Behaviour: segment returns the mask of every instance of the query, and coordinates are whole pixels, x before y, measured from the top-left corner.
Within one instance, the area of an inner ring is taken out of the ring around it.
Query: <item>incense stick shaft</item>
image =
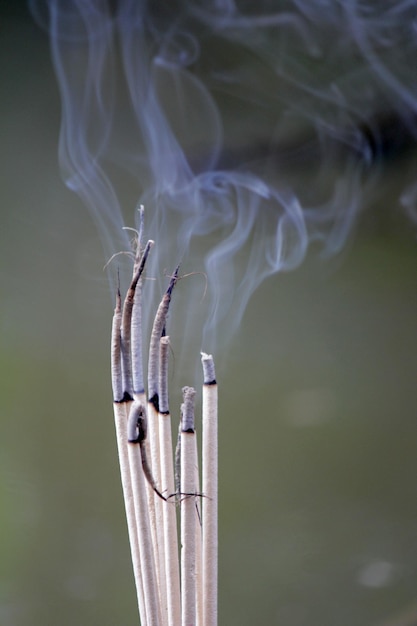
[[[184,400],[181,406],[181,448],[180,452],[181,464],[181,562],[181,591],[182,613],[182,626],[194,626],[196,622],[196,535],[197,514],[195,504],[195,499],[191,494],[196,494],[195,473],[197,464],[194,423],[194,408],[195,390],[190,387],[184,387],[182,391]]]
[[[168,394],[168,363],[169,337],[165,336],[160,339],[159,370],[159,435],[161,466],[161,486],[162,492],[168,495],[173,494],[175,490],[173,464],[172,449],[171,418],[169,413]],[[168,626],[178,626],[181,620],[178,551],[177,524],[175,508],[171,502],[163,505],[163,518],[166,580],[168,616]]]
[[[163,503],[163,524],[165,556],[165,565],[168,613],[168,622],[170,626],[178,626],[181,618],[180,603],[180,592],[177,527],[176,510],[173,502]],[[160,415],[161,466],[161,487],[164,493],[173,494],[175,490],[174,482],[172,453],[171,420],[169,415]]]
[[[162,609],[163,624],[168,623],[167,599],[165,564],[164,554],[165,550],[163,512],[166,503],[161,499],[159,489],[161,489],[161,467],[159,433],[159,414],[156,412],[155,407],[151,402],[148,402],[148,410],[149,442],[151,466],[154,484],[157,484],[157,490],[154,488],[148,492],[148,503],[150,512],[151,526],[155,549],[156,570]]]
[[[140,555],[137,532],[135,511],[127,446],[127,421],[126,412],[129,403],[114,403],[114,413],[117,444],[122,487],[126,516],[131,555],[139,609],[142,623],[146,625],[146,610],[143,589]]]
[[[218,445],[217,440],[218,436],[217,413],[217,385],[215,380],[213,359],[210,355],[202,354],[202,361],[204,374],[203,397],[202,426],[202,484],[204,497],[202,504],[202,535],[203,588],[204,593],[203,622],[204,626],[217,626],[218,549],[218,513],[217,509],[218,491]]]
[[[197,518],[196,529],[196,611],[196,626],[203,626],[203,604],[204,600],[203,585],[202,562],[202,538],[201,515],[201,504],[200,499],[195,498],[195,506]],[[198,454],[197,433],[195,433],[194,439],[196,464],[195,471],[195,490],[197,494],[200,494],[200,482],[198,462]]]
[[[120,292],[118,291],[112,326],[111,345],[111,366],[112,384],[114,400],[114,415],[119,462],[123,495],[124,499],[129,541],[140,616],[143,622],[146,623],[146,610],[144,598],[140,559],[140,554],[136,524],[136,520],[127,447],[127,414],[130,404],[129,402],[120,402],[123,396],[123,385],[121,355],[121,321],[122,317]]]
[[[196,573],[195,569],[196,563],[196,530],[197,516],[194,496],[183,496],[181,503],[181,584],[182,626],[196,625]],[[196,466],[194,432],[181,432],[181,493],[186,494],[195,493],[195,470]]]
[[[161,484],[161,466],[158,416],[159,406],[159,375],[160,339],[163,333],[165,326],[173,289],[177,280],[178,269],[176,270],[160,303],[154,321],[150,340],[148,366],[148,404],[149,436],[152,473],[157,484]],[[152,532],[155,540],[155,544],[158,580],[163,608],[163,617],[167,616],[167,590],[165,582],[165,545],[162,501],[154,496],[149,499],[151,515]]]

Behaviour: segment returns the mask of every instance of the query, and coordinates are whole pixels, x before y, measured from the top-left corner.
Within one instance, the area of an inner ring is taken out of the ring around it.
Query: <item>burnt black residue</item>
[[[153,405],[157,413],[158,411],[159,413],[159,396],[156,392],[149,400],[149,403]]]
[[[116,403],[126,403],[134,401],[132,396],[129,392],[125,391],[122,398],[119,400],[115,400]]]

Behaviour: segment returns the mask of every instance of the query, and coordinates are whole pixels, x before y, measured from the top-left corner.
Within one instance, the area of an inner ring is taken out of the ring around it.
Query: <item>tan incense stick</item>
[[[146,616],[146,612],[144,599],[138,539],[130,471],[128,459],[127,444],[127,417],[126,412],[127,404],[123,399],[123,383],[121,365],[121,338],[120,334],[121,320],[121,302],[120,293],[118,292],[112,327],[111,366],[114,403],[113,403],[116,434],[122,487],[128,530],[128,534],[138,603],[140,615]]]
[[[146,608],[143,587],[141,563],[141,557],[138,540],[135,509],[127,445],[127,428],[126,403],[114,403],[114,413],[116,433],[123,497],[124,499],[130,548],[139,608],[139,612],[142,617],[143,624],[146,625]]]
[[[148,366],[148,426],[152,473],[157,484],[161,484],[161,468],[158,413],[159,409],[159,396],[158,383],[160,339],[164,331],[173,289],[177,281],[178,267],[172,276],[168,287],[159,305],[155,316],[150,339]],[[167,623],[168,618],[165,564],[164,526],[163,519],[163,502],[154,493],[149,496],[150,517],[156,555],[157,575],[161,599],[163,620]]]
[[[190,387],[184,387],[183,391],[184,401],[181,408],[181,530],[181,601],[182,618],[181,622],[182,626],[194,626],[196,622],[196,581],[195,577],[196,543],[196,530],[197,516],[195,504],[195,498],[191,495],[183,495],[195,493],[195,469],[197,460],[195,454],[194,404],[195,390]]]
[[[202,554],[202,542],[201,509],[201,504],[199,499],[195,499],[195,503],[197,519],[196,528],[196,556],[195,560],[196,580],[196,626],[203,626],[203,604],[204,600],[203,585]],[[196,460],[195,475],[195,489],[197,494],[200,494],[200,482],[198,462],[198,456],[197,433],[195,433],[195,456]]]
[[[136,288],[143,272],[148,255],[154,243],[152,240],[149,240],[145,247],[141,260],[137,269],[134,273],[133,277],[125,298],[123,308],[121,326],[121,341],[122,363],[122,372],[125,386],[124,391],[126,395],[133,399],[133,386],[132,369],[131,346],[132,318],[132,313]]]
[[[217,626],[218,549],[218,513],[217,509],[218,493],[218,435],[217,414],[218,410],[217,385],[215,374],[214,362],[212,356],[202,353],[202,360],[204,379],[203,392],[202,426],[202,484],[204,497],[202,503],[202,537],[203,585],[204,600],[203,613],[203,626]]]
[[[160,339],[159,374],[159,431],[161,462],[161,486],[162,492],[171,495],[175,492],[171,424],[168,399],[168,363],[169,337],[165,336]],[[180,624],[181,615],[180,602],[180,588],[178,554],[177,523],[174,503],[167,503],[163,508],[164,546],[168,618],[168,626],[176,626]]]

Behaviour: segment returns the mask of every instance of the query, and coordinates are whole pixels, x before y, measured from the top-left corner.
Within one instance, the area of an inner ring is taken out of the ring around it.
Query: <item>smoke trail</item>
[[[211,351],[218,331],[229,334],[238,326],[249,298],[267,275],[293,269],[302,262],[312,241],[328,256],[341,250],[380,171],[386,151],[385,120],[394,125],[399,134],[388,148],[416,143],[416,81],[410,81],[416,50],[416,14],[413,2],[389,2],[377,10],[372,3],[284,1],[277,12],[273,3],[256,4],[227,0],[208,3],[83,0],[31,1],[33,16],[49,30],[52,54],[62,100],[62,121],[58,156],[66,184],[81,196],[97,222],[107,258],[129,245],[121,226],[132,224],[132,208],[141,201],[147,210],[147,232],[157,241],[149,275],[160,278],[147,286],[151,300],[161,294],[162,269],[171,270],[182,260],[187,270],[204,271],[208,281],[207,296],[194,318],[207,320],[196,335],[204,334],[204,348]],[[411,215],[416,212],[416,185],[413,178],[400,199]],[[198,302],[204,288],[190,279],[190,298]],[[190,323],[185,306],[183,322]]]

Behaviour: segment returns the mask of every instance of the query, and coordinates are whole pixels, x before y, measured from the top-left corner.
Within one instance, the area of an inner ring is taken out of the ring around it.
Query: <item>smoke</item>
[[[188,277],[180,320],[201,340],[204,350],[214,350],[217,337],[229,335],[238,327],[248,301],[261,282],[272,273],[294,269],[302,263],[311,245],[325,256],[337,254],[346,242],[370,193],[380,181],[386,155],[416,146],[416,97],[415,71],[417,18],[414,2],[386,2],[378,6],[370,2],[289,1],[256,3],[219,0],[209,3],[84,0],[31,0],[31,9],[35,19],[47,29],[63,107],[58,157],[66,184],[80,195],[97,223],[107,260],[113,253],[129,248],[129,236],[122,226],[132,226],[135,205],[145,204],[147,234],[156,242],[147,276],[155,278],[146,285],[150,304],[160,298],[167,274],[181,261],[184,271],[205,273],[207,282],[199,276]],[[415,218],[417,188],[413,173],[396,200]],[[115,285],[115,268],[110,265],[111,283]]]

